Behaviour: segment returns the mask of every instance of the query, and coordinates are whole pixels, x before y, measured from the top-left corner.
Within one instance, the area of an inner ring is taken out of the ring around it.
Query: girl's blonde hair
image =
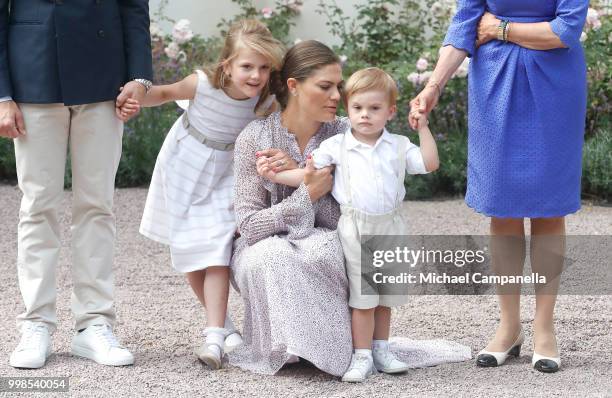
[[[278,71],[281,67],[284,54],[284,48],[280,41],[274,38],[268,28],[262,23],[255,19],[243,19],[233,24],[228,31],[218,62],[210,67],[204,70],[212,86],[217,89],[222,89],[227,83],[229,78],[224,71],[224,67],[235,58],[236,58],[240,49],[246,47],[260,54],[270,62],[271,72]],[[258,108],[266,101],[270,94],[269,81],[262,91],[259,99],[255,107],[255,112],[261,111]]]

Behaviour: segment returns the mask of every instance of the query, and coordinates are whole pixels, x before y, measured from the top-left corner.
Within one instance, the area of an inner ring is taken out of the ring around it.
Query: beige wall
[[[228,18],[236,14],[239,10],[234,3],[229,0],[171,0],[165,10],[165,15],[175,20],[185,18],[191,20],[193,32],[206,36],[218,34],[217,24],[223,18]],[[316,39],[331,45],[336,44],[336,40],[329,34],[329,30],[325,24],[327,18],[315,12],[318,7],[319,0],[304,0],[301,14],[296,18],[296,25],[292,30],[292,39],[298,38],[303,39]],[[355,15],[355,5],[366,0],[336,0],[337,5],[344,9],[346,15],[351,17]],[[274,6],[275,0],[256,0],[253,2],[259,9],[266,6]],[[161,0],[150,0],[150,8],[152,19],[157,10]],[[170,24],[159,24],[165,31],[169,31]]]

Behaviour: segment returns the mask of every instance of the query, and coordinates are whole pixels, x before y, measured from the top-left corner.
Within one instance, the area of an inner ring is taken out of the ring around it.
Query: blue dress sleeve
[[[458,49],[468,52],[468,57],[472,56],[475,50],[475,44],[477,37],[477,29],[478,23],[485,10],[486,4],[486,0],[457,0],[457,11],[451,22],[442,45],[450,45]]]
[[[568,48],[572,48],[581,45],[579,41],[586,18],[588,7],[588,0],[558,0],[555,17],[550,23],[551,29]]]

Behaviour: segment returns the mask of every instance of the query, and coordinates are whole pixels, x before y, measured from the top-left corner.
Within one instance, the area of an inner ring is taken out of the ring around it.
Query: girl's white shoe
[[[519,335],[515,341],[506,351],[500,352],[495,352],[483,350],[478,353],[477,360],[477,366],[482,367],[494,367],[502,365],[506,360],[508,356],[519,357],[520,353],[521,346],[524,341],[524,334],[522,328]]]
[[[222,359],[224,354],[223,350],[226,330],[224,328],[216,327],[209,327],[205,329],[206,340],[203,346],[196,349],[195,353],[199,360],[207,365],[214,370],[221,368],[222,364]]]

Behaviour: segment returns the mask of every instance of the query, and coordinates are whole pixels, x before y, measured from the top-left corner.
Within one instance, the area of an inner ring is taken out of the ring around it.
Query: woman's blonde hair
[[[398,90],[397,85],[393,78],[387,73],[381,69],[376,67],[364,68],[353,73],[348,80],[344,88],[344,101],[346,106],[351,96],[357,93],[367,91],[379,90],[384,92],[388,95],[389,105],[396,105],[398,94]]]
[[[270,62],[271,72],[278,71],[281,67],[284,54],[284,49],[282,43],[273,37],[268,28],[262,23],[255,19],[243,19],[233,24],[228,31],[218,62],[204,70],[212,86],[217,89],[222,89],[226,85],[229,78],[224,71],[224,67],[235,58],[236,58],[240,49],[246,47],[260,54]],[[266,101],[270,94],[269,81],[262,91],[255,108],[255,112],[259,112],[259,107]]]

